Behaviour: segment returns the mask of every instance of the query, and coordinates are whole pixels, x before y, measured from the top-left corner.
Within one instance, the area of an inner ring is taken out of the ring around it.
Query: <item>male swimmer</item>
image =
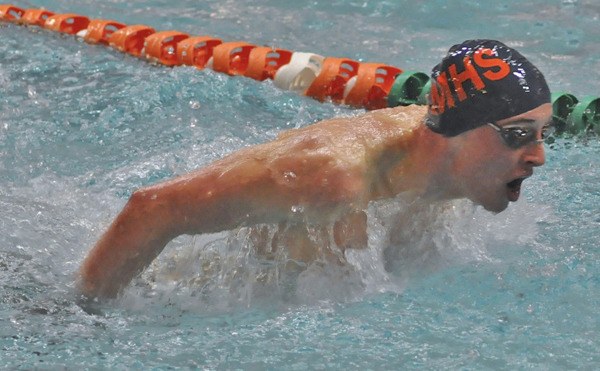
[[[495,40],[470,40],[452,47],[444,59],[432,70],[432,86],[427,107],[411,106],[377,110],[357,117],[326,120],[303,128],[284,132],[274,141],[240,150],[192,173],[134,192],[129,201],[85,259],[80,269],[79,289],[87,297],[114,297],[152,262],[169,242],[178,235],[209,233],[265,223],[278,225],[293,259],[310,260],[312,247],[302,235],[308,231],[306,225],[321,226],[331,233],[331,241],[341,249],[366,246],[366,206],[372,201],[392,198],[402,193],[431,202],[460,198],[467,198],[493,212],[500,212],[519,198],[522,182],[533,174],[533,169],[545,163],[543,139],[552,117],[549,89],[542,74],[520,53]]]

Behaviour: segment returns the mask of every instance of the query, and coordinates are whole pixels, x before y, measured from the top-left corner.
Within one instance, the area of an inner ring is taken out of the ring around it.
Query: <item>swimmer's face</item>
[[[545,161],[544,145],[541,141],[544,131],[551,122],[552,112],[551,104],[547,103],[525,113],[496,122],[496,129],[488,124],[460,135],[460,146],[454,171],[460,176],[462,192],[471,200],[492,212],[500,212],[506,209],[509,203],[517,201],[520,195],[521,185],[524,180],[532,175],[535,167],[543,165]],[[514,141],[512,144],[502,137],[502,132],[497,130],[499,126],[501,129],[512,128],[524,129],[516,133],[526,133],[533,130],[534,136],[524,144],[516,148]]]

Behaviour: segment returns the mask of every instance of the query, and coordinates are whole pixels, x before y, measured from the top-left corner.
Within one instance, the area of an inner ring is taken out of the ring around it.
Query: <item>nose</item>
[[[544,165],[545,161],[545,153],[544,146],[543,142],[537,141],[527,146],[523,155],[523,161],[530,166],[535,167]]]

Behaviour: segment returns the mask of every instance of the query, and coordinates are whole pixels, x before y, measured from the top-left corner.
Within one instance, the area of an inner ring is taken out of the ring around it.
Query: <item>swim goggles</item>
[[[507,146],[514,149],[520,148],[529,144],[533,143],[537,144],[542,143],[554,133],[554,125],[546,125],[542,130],[542,139],[536,139],[536,130],[531,129],[520,126],[510,126],[501,127],[494,123],[488,123],[488,125],[498,132]]]

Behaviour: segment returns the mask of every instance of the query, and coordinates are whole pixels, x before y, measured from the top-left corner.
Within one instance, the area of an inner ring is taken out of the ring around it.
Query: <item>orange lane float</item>
[[[359,62],[345,58],[337,58],[329,57],[324,60],[321,71],[306,91],[305,95],[324,102],[328,97],[334,102],[340,103],[343,99],[344,91],[347,82],[358,73]]]
[[[23,15],[19,21],[19,23],[27,25],[33,25],[43,27],[46,21],[49,17],[54,15],[55,13],[48,11],[44,9],[26,9]]]
[[[11,4],[8,4],[4,5],[0,5],[0,19],[11,22],[18,22],[22,17],[25,11],[24,9],[15,6]]]
[[[378,109],[388,107],[387,97],[393,85],[397,75],[401,74],[402,70],[395,67],[377,63],[361,63],[358,68],[357,75],[348,82],[346,88],[348,92],[344,97],[344,103],[351,106],[362,107],[369,109]]]
[[[117,31],[125,27],[125,25],[116,21],[99,19],[92,19],[87,28],[87,32],[84,37],[85,41],[92,44],[99,44],[108,45],[109,39],[112,34]]]
[[[208,36],[198,36],[185,39],[179,42],[176,49],[177,57],[180,63],[185,65],[194,66],[200,69],[205,68],[210,59],[213,55],[213,50],[215,46],[222,44],[222,40]]]
[[[177,51],[178,43],[183,40],[189,38],[189,35],[178,31],[161,31],[150,35],[145,40],[144,52],[147,59],[167,66],[173,66],[182,64],[177,57]]]
[[[291,60],[292,52],[288,50],[281,49],[277,49],[270,47],[260,46],[262,47],[256,47],[250,51],[249,58],[248,67],[244,75],[245,76],[260,81],[268,79],[273,79],[278,69],[284,65],[288,64]]]
[[[55,14],[47,18],[44,24],[44,28],[54,31],[69,34],[74,35],[83,30],[87,28],[90,22],[89,18],[78,14],[66,13],[68,14]]]
[[[323,101],[327,100],[352,106],[373,109],[397,105],[424,104],[422,97],[428,90],[428,76],[421,73],[403,73],[399,68],[375,63],[362,63],[346,58],[324,57],[313,53],[297,52],[265,46],[258,46],[245,42],[226,42],[210,36],[192,36],[176,31],[166,31],[156,32],[154,28],[144,25],[127,25],[115,21],[100,19],[92,19],[76,14],[56,14],[44,9],[23,9],[10,5],[0,5],[0,20],[29,25],[38,25],[50,30],[76,35],[89,43],[108,45],[120,51],[168,66],[189,65],[200,69],[208,67],[215,71],[232,75],[242,75],[259,81],[271,79],[274,85],[282,89],[289,90]]]
[[[248,67],[249,55],[252,49],[257,46],[244,42],[228,42],[217,45],[213,50],[213,56],[212,69],[217,72],[225,73],[231,75],[243,75]]]
[[[132,55],[138,57],[142,55],[142,51],[144,47],[145,38],[156,32],[154,29],[145,25],[132,25],[120,29],[116,31],[109,37],[108,42],[110,46],[118,50]]]

